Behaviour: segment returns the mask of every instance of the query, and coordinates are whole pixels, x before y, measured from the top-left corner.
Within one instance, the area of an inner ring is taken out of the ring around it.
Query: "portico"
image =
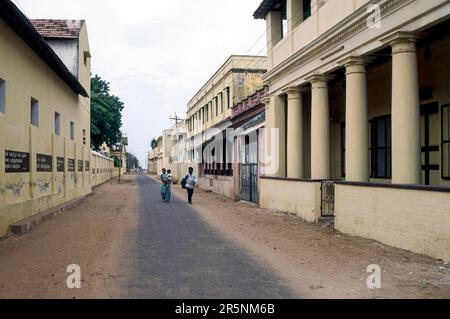
[[[275,127],[285,132],[285,146],[279,145],[280,153],[286,149],[286,171],[280,170],[277,176],[293,179],[304,179],[308,178],[312,180],[343,179],[350,182],[369,182],[371,174],[370,164],[369,111],[367,80],[367,66],[376,59],[371,56],[357,56],[351,55],[336,62],[345,70],[345,77],[339,81],[345,85],[345,89],[338,88],[345,96],[343,106],[336,102],[335,97],[330,96],[330,83],[335,77],[334,73],[321,74],[317,73],[306,75],[303,85],[283,89],[281,94],[271,98],[285,103],[285,107],[279,105],[275,110],[278,123],[285,123],[285,127]],[[418,71],[415,34],[401,32],[389,36],[385,40],[392,52],[392,72],[386,82],[392,81],[390,96],[392,96],[391,106],[392,122],[392,184],[421,184],[420,143],[420,109]],[[339,171],[331,153],[332,145],[338,143],[339,137],[331,133],[333,122],[345,123],[345,137],[342,142],[345,150],[345,173]],[[305,117],[307,117],[305,104],[309,104],[311,109],[310,120],[311,153],[306,155],[305,142]],[[333,119],[330,113],[345,113],[344,118]],[[310,169],[305,169],[305,158],[310,155]],[[311,97],[306,103],[303,96],[308,90]],[[330,106],[330,100],[334,100],[334,104]],[[381,65],[378,61],[374,66]],[[305,172],[310,171],[309,177]]]
[[[450,95],[448,85],[450,70],[447,63],[443,64],[439,60],[450,54],[448,11],[450,4],[434,1],[387,1],[381,2],[382,22],[380,28],[372,28],[365,24],[367,2],[361,1],[343,21],[318,31],[313,41],[298,40],[298,34],[310,34],[312,19],[321,24],[331,13],[331,1],[316,3],[316,11],[302,20],[292,23],[292,13],[296,1],[287,1],[287,34],[269,47],[269,57],[274,63],[264,78],[270,85],[270,97],[267,102],[268,126],[279,131],[278,139],[272,145],[272,151],[278,151],[280,163],[278,173],[261,178],[261,207],[284,210],[296,214],[309,221],[317,221],[322,217],[326,198],[333,198],[331,211],[335,217],[336,228],[346,233],[376,239],[394,246],[434,256],[443,256],[450,248],[441,240],[450,234],[450,219],[435,218],[447,226],[437,233],[421,238],[415,230],[426,229],[424,207],[435,207],[430,214],[437,217],[445,207],[440,204],[450,202],[450,167],[449,133]],[[401,229],[410,242],[404,243],[396,234],[396,230]],[[270,1],[265,1],[266,7],[261,6],[255,15],[262,16]],[[421,198],[423,202],[411,208],[412,197]],[[325,195],[326,188],[334,184],[332,191]],[[441,246],[431,245],[433,241],[443,242]],[[390,189],[389,197],[383,190]],[[431,199],[440,201],[431,205]]]

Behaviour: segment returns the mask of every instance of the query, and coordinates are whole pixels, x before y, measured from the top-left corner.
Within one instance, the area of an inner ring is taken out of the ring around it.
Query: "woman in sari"
[[[161,182],[162,180],[161,191],[161,197],[163,201],[167,201],[167,197],[168,181],[168,176],[165,168],[164,170],[163,168],[162,173],[160,176]]]

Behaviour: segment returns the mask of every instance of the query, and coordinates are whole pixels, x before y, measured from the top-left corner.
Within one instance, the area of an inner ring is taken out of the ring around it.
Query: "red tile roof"
[[[89,95],[84,87],[80,84],[78,80],[67,68],[67,67],[33,26],[29,20],[11,0],[0,0],[0,18],[40,57],[74,92],[88,98]]]
[[[34,27],[43,38],[65,39],[77,39],[79,36],[79,34],[83,21],[79,20],[63,20],[41,19],[32,19],[31,22]]]

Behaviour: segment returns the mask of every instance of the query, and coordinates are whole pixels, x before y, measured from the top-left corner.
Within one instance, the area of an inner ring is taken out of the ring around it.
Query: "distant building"
[[[156,147],[150,150],[148,156],[148,170],[149,174],[151,174],[156,175],[160,173],[163,167],[163,138],[161,135],[156,141]]]
[[[168,130],[164,130],[162,135],[157,140],[157,147],[149,152],[148,161],[148,165],[149,173],[159,175],[163,168],[170,169],[175,180],[180,180],[188,170],[188,162],[186,156],[187,152],[186,147],[187,129],[184,123],[178,123]]]

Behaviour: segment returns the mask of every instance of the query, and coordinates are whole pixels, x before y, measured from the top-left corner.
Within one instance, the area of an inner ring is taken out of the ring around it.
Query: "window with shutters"
[[[371,139],[372,137],[371,150],[372,155],[371,161],[372,165],[372,178],[384,178],[388,179],[392,177],[392,148],[391,125],[391,116],[386,116],[384,117],[376,118],[371,121]]]
[[[31,116],[31,124],[34,126],[38,127],[39,125],[39,101],[33,98],[31,98],[31,112],[30,110]]]
[[[227,109],[230,109],[231,107],[231,102],[230,91],[230,87],[228,87],[225,89],[226,95],[225,94],[226,98],[226,103]]]
[[[56,112],[55,111],[54,118],[54,130],[55,134],[59,136],[61,132],[61,118],[60,113]]]

